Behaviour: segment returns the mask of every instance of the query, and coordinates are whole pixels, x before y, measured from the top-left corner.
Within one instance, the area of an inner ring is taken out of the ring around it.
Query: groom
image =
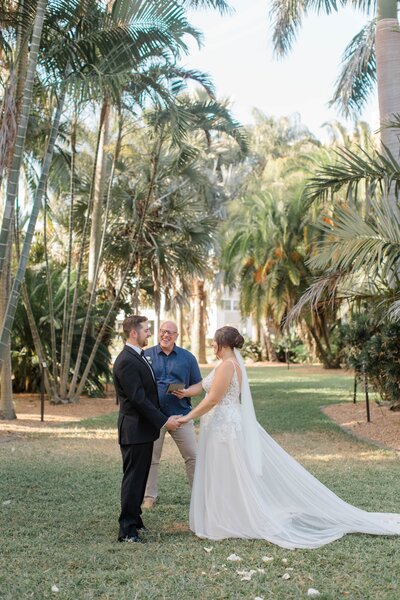
[[[141,542],[138,531],[144,527],[141,517],[141,506],[151,462],[154,441],[159,437],[160,429],[164,426],[170,431],[175,431],[179,426],[176,416],[167,417],[160,411],[158,394],[154,374],[150,365],[144,357],[143,348],[147,345],[148,339],[151,335],[147,317],[135,315],[126,318],[123,323],[123,330],[127,340],[124,348],[116,359],[113,368],[114,384],[120,409],[118,421],[118,435],[123,461],[123,476],[121,490],[121,511],[119,519],[120,524],[118,542]]]

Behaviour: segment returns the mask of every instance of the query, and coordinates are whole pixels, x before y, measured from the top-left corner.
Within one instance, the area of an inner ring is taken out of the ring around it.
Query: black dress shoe
[[[127,536],[124,538],[119,538],[118,541],[122,543],[145,543],[143,539],[142,539],[136,534],[131,536]]]

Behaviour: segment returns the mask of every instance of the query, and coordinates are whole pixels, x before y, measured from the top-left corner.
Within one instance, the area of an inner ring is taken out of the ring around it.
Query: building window
[[[233,310],[237,311],[240,310],[240,304],[239,300],[223,299],[220,302],[220,306],[222,310],[230,311]]]
[[[232,302],[232,306],[233,310],[235,310],[239,311],[240,309],[240,301],[238,300],[233,300]]]

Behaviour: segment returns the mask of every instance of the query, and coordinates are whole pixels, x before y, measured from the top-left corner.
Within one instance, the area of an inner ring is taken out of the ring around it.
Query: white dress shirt
[[[144,354],[142,356],[142,352],[144,352],[143,348],[134,345],[128,342],[126,342],[127,347],[128,346],[138,353],[141,359],[142,359],[149,369],[152,375],[154,382],[155,380],[155,376],[153,370],[151,366],[145,357]]]

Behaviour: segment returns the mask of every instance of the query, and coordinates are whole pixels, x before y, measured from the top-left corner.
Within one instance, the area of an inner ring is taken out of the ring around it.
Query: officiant
[[[179,333],[176,324],[172,321],[164,321],[160,326],[158,333],[159,344],[145,350],[145,357],[150,364],[155,374],[159,397],[161,411],[166,415],[186,415],[192,408],[189,398],[178,398],[170,392],[174,389],[187,387],[200,382],[202,378],[197,361],[192,353],[176,345]],[[189,485],[192,486],[194,474],[197,445],[194,422],[190,421],[175,431],[169,432],[177,446],[184,461]],[[151,465],[144,497],[143,508],[151,509],[158,499],[158,477],[159,467],[165,436],[167,429],[162,427],[159,438],[154,444]]]

